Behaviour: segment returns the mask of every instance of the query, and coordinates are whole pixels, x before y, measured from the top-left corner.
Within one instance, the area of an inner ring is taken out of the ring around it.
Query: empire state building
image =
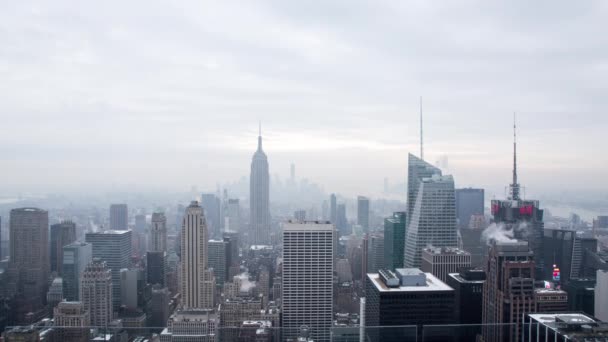
[[[267,157],[262,148],[261,125],[258,140],[258,147],[252,158],[250,178],[250,217],[251,223],[250,240],[252,244],[259,245],[270,245],[270,224],[269,201],[269,170]]]

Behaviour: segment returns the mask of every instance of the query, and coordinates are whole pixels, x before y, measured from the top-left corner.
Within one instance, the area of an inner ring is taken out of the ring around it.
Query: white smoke
[[[508,242],[517,241],[517,239],[526,239],[530,234],[528,225],[525,221],[510,225],[506,225],[503,223],[493,223],[482,232],[481,238],[487,245],[491,245],[493,241],[496,242]]]
[[[247,272],[243,272],[234,277],[238,282],[240,286],[239,291],[241,293],[247,293],[251,291],[252,289],[256,287],[256,282],[249,279],[249,273]]]

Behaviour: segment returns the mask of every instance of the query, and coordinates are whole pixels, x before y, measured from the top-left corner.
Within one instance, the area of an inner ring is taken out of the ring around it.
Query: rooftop
[[[446,291],[453,291],[453,289],[430,273],[425,273],[426,277],[426,286],[405,286],[393,287],[389,288],[380,278],[379,273],[368,273],[367,276],[372,282],[377,289],[381,292],[423,292]],[[407,270],[415,270],[421,272],[417,269],[399,269],[407,272],[411,272]]]
[[[430,246],[422,250],[424,251],[431,254],[435,254],[454,255],[466,255],[471,254],[468,252],[458,248],[448,247],[438,247]]]

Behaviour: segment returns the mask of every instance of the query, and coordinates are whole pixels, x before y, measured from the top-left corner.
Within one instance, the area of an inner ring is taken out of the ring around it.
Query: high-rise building
[[[583,312],[589,315],[593,316],[595,312],[594,302],[595,298],[595,291],[596,279],[570,279],[567,283],[563,284],[562,289],[568,293],[568,305],[569,311],[578,312]]]
[[[472,216],[477,215],[484,215],[484,189],[469,188],[455,189],[456,212],[459,229],[463,229],[468,228]]]
[[[330,196],[330,219],[329,217],[330,222],[336,226],[337,228],[337,198],[335,194],[333,192]]]
[[[167,253],[160,251],[158,252],[150,252],[146,253],[147,282],[150,284],[157,284],[163,287],[167,286]]]
[[[80,279],[86,267],[92,260],[92,246],[90,243],[78,242],[74,242],[63,247],[63,284],[64,298],[68,301],[80,301],[79,297]]]
[[[346,208],[345,204],[342,203],[337,205],[336,220],[335,226],[340,236],[349,235],[348,226],[348,222],[346,216]]]
[[[53,316],[55,326],[60,327],[56,329],[56,336],[58,341],[64,341],[85,342],[89,341],[90,321],[90,317],[89,313],[85,308],[83,302],[73,301],[65,301],[60,303],[55,307]]]
[[[457,236],[454,185],[453,176],[442,176],[441,171],[422,160],[410,154],[408,164],[408,225],[407,230],[404,261],[405,267],[421,267],[422,249],[429,245],[437,247],[457,247]]]
[[[150,241],[149,242],[148,250],[152,252],[167,252],[167,220],[163,212],[156,212],[152,214],[149,236]]]
[[[143,292],[145,277],[143,270],[136,268],[130,269],[120,269],[121,307],[124,307],[129,310],[133,310],[143,306]]]
[[[84,305],[84,309],[89,312],[91,325],[97,327],[107,327],[113,319],[113,296],[112,273],[105,261],[95,258],[86,268],[81,277],[80,292],[80,299]]]
[[[258,245],[270,245],[270,223],[269,200],[269,170],[267,157],[262,148],[261,128],[258,138],[258,147],[252,158],[250,178],[250,212],[251,232],[252,236],[248,237],[251,244]]]
[[[608,322],[608,271],[604,270],[598,270],[596,275],[595,298],[595,317],[604,322]]]
[[[63,257],[63,247],[75,241],[76,241],[76,224],[70,221],[64,221],[60,223],[51,225],[50,232],[50,237],[51,241],[50,246],[50,262],[51,272],[57,272],[58,275],[62,275]]]
[[[357,224],[361,226],[364,232],[369,232],[370,216],[369,218],[370,210],[370,202],[369,198],[362,196],[358,196],[357,201]]]
[[[110,204],[110,230],[128,230],[128,209],[127,204]]]
[[[128,230],[109,230],[98,233],[86,233],[85,238],[86,242],[91,243],[93,258],[97,258],[107,263],[107,267],[111,270],[113,291],[113,301],[114,310],[118,311],[121,303],[120,270],[124,268],[131,268],[132,242],[132,231]]]
[[[33,316],[34,320],[40,318],[39,315],[44,313],[44,305],[50,268],[49,257],[48,212],[37,208],[21,208],[10,210],[10,240],[9,279],[8,292],[16,295],[16,300],[14,316],[14,320],[17,324],[29,321],[25,316]]]
[[[230,251],[227,248],[227,242],[223,240],[208,240],[208,267],[213,269],[214,276],[218,285],[223,285],[227,277],[228,268],[227,259],[227,255]]]
[[[367,273],[377,273],[381,269],[385,268],[384,259],[384,255],[385,243],[384,236],[380,233],[371,233],[368,238],[369,240],[367,254]]]
[[[578,234],[576,230],[562,229],[544,229],[543,238],[543,250],[545,263],[544,266],[544,280],[552,281],[556,281],[560,283],[566,283],[571,279],[582,278],[585,265],[584,260],[586,252],[595,252],[597,249],[597,240],[589,236]],[[560,279],[553,279],[552,273],[555,268],[560,269]]]
[[[446,282],[449,273],[457,273],[462,268],[471,268],[471,254],[458,248],[449,248],[447,247],[439,248],[431,246],[426,248],[422,252],[422,271],[425,272],[431,273],[444,282]]]
[[[329,341],[332,322],[333,299],[334,241],[335,229],[332,223],[302,222],[287,222],[283,228],[283,273],[282,286],[283,296],[282,300],[283,310],[282,326],[285,338],[295,338],[300,327],[304,325],[310,328],[312,339],[317,342]]]
[[[150,300],[148,303],[146,312],[148,320],[147,325],[152,328],[153,331],[157,333],[161,331],[161,327],[165,327],[170,314],[170,293],[168,289],[156,285],[151,288]]]
[[[206,222],[203,210],[195,200],[186,209],[182,223],[181,238],[181,260],[180,264],[181,274],[181,284],[182,306],[186,309],[209,309],[213,307],[215,280],[212,273],[208,269],[208,235]]]
[[[485,342],[508,342],[518,341],[521,334],[521,325],[524,314],[536,312],[536,305],[534,289],[535,275],[535,264],[533,258],[533,252],[529,250],[528,243],[523,241],[509,242],[494,242],[491,248],[485,265],[486,279],[483,290],[483,309],[482,313],[483,321],[482,335]]]
[[[386,342],[397,341],[409,341],[416,340],[416,328],[405,329],[401,326],[411,325],[429,325],[454,324],[455,297],[454,290],[431,274],[422,272],[418,269],[406,268],[393,271],[387,270],[382,270],[378,273],[368,273],[366,284],[365,327],[382,327],[378,329],[369,328],[365,332],[365,340]],[[425,341],[446,340],[446,334],[439,334],[440,339],[434,339],[434,336],[425,336]],[[421,336],[422,329],[418,329]]]
[[[201,202],[200,204],[204,211],[205,217],[206,218],[208,234],[214,238],[221,236],[221,203],[219,197],[212,193],[203,193],[201,196]]]
[[[455,318],[457,324],[467,325],[457,328],[458,340],[463,342],[474,341],[477,335],[481,333],[482,314],[483,296],[483,288],[486,277],[485,272],[481,269],[462,269],[457,273],[449,273],[446,284],[455,290]]]
[[[387,269],[395,269],[403,267],[403,261],[406,230],[406,212],[395,212],[392,217],[385,218],[384,223],[384,264]]]
[[[146,233],[147,228],[146,215],[142,213],[143,214],[137,214],[135,217],[135,225],[134,230],[139,233],[144,234]]]
[[[219,341],[217,337],[218,333],[219,319],[217,314],[211,310],[205,310],[200,309],[196,310],[181,310],[172,314],[167,322],[167,326],[160,334],[160,342],[189,342],[193,341],[202,342],[214,342]]]
[[[306,219],[306,210],[298,210],[294,212],[294,219],[297,221],[305,221]]]
[[[241,221],[240,208],[239,199],[228,199],[227,209],[228,213],[227,215],[228,219],[228,225],[225,227],[225,231],[232,232],[241,232]]]

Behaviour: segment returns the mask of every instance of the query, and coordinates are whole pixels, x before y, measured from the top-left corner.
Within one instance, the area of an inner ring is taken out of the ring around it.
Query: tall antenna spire
[[[261,127],[261,119],[259,122],[259,127],[258,144],[258,150],[262,150],[262,144]]]
[[[516,114],[514,111],[513,116],[513,140],[514,138],[513,145],[513,178],[512,183],[510,186],[510,196],[512,200],[519,200],[520,198],[519,193],[520,195],[520,186],[518,182],[517,173],[517,138],[516,131],[517,133],[516,122]]]
[[[422,104],[422,96],[420,96],[420,157],[423,161],[424,159],[424,155],[423,136],[423,123]]]

